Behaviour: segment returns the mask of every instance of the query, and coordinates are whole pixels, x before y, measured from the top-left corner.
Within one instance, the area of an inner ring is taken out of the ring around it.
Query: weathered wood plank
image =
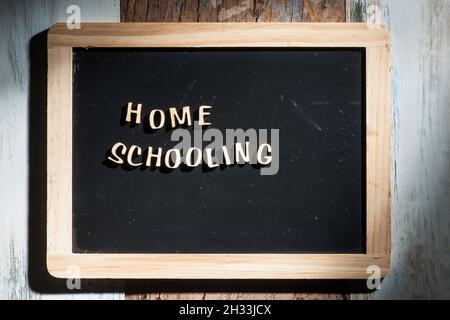
[[[309,22],[345,22],[345,0],[328,1],[322,0],[304,0],[304,4],[303,17],[302,21]]]
[[[125,22],[235,22],[297,22],[301,21],[312,22],[341,22],[345,21],[345,0],[233,0],[121,0],[121,20]]]
[[[392,234],[392,263],[391,272],[382,283],[381,289],[368,296],[372,299],[450,299],[450,121],[450,2],[446,0],[426,1],[388,0],[347,0],[347,18],[352,21],[367,21],[386,23],[391,32],[393,64],[393,201]]]
[[[0,1],[0,25],[2,32],[0,44],[0,63],[1,67],[0,90],[0,199],[1,206],[0,223],[0,299],[122,299],[124,294],[116,293],[120,288],[118,282],[96,283],[82,280],[81,287],[87,294],[76,294],[80,291],[69,291],[64,280],[58,281],[51,278],[46,271],[45,258],[45,226],[46,222],[45,197],[45,162],[41,155],[45,152],[45,125],[46,51],[45,34],[39,34],[58,21],[65,21],[66,9],[73,1],[46,0],[36,1],[32,0],[14,1]],[[92,1],[84,0],[75,2],[81,7],[81,21],[115,22],[119,21],[119,1],[101,0]]]
[[[127,295],[127,300],[270,300],[341,300],[345,300],[348,296],[340,294],[312,294],[290,293],[252,293],[238,292],[216,293],[191,293],[153,293],[138,295]]]

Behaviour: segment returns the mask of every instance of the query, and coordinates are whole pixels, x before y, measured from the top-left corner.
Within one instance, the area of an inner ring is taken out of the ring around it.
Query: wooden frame
[[[118,24],[83,24],[81,30],[68,30],[65,24],[57,24],[50,29],[48,36],[48,97],[47,172],[47,267],[52,276],[68,279],[70,266],[75,266],[79,268],[81,278],[113,278],[194,279],[364,279],[368,277],[367,268],[372,264],[380,267],[382,277],[388,273],[390,264],[390,217],[391,213],[390,156],[391,141],[390,74],[390,39],[386,28],[359,23],[202,23],[122,23]],[[366,48],[366,254],[76,254],[72,252],[72,51],[73,47],[357,47]]]

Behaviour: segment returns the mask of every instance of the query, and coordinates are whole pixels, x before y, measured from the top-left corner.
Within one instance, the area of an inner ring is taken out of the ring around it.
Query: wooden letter
[[[258,149],[257,156],[257,160],[259,164],[265,165],[269,164],[272,160],[272,156],[270,155],[268,155],[272,152],[272,148],[270,144],[261,144],[259,148]],[[265,147],[267,148],[267,154],[264,158],[266,159],[264,161],[262,155]]]
[[[206,162],[209,168],[213,168],[221,166],[218,164],[213,162],[212,155],[212,150],[214,149],[208,148],[205,149],[206,158]]]
[[[155,166],[158,167],[162,166],[161,165],[162,152],[162,148],[157,148],[157,153],[155,154],[153,153],[153,149],[152,147],[148,147],[148,151],[147,155],[146,164],[147,167],[151,167],[151,160],[152,158],[156,158],[156,162]]]
[[[176,108],[171,108],[169,109],[171,120],[171,124],[172,128],[175,128],[178,122],[179,125],[184,124],[187,120],[187,125],[190,126],[192,125],[192,121],[190,111],[190,106],[186,106],[182,108],[182,114],[181,119]]]
[[[186,153],[186,165],[189,167],[195,167],[199,166],[202,160],[202,152],[199,148],[195,148],[193,147],[194,148],[189,148]],[[195,158],[195,161],[191,161],[192,159],[192,155],[194,152],[195,150],[197,154],[193,156],[197,158]]]
[[[229,153],[228,148],[226,146],[222,146],[222,150],[223,158],[225,159],[225,163],[226,165],[230,165],[232,164]]]
[[[126,122],[130,123],[131,121],[132,123],[131,117],[132,113],[136,115],[135,119],[135,123],[138,124],[142,123],[141,122],[141,114],[142,104],[138,104],[136,109],[134,109],[132,108],[133,104],[131,102],[129,103],[128,104],[126,118]]]
[[[132,145],[129,150],[128,153],[127,158],[127,162],[130,166],[137,167],[141,166],[144,163],[134,163],[133,161],[135,150],[137,155],[142,155],[142,149],[139,147],[135,145]]]
[[[160,129],[164,126],[165,122],[165,112],[159,109],[155,109],[153,110],[152,110],[149,116],[149,122],[150,126],[153,130]],[[155,125],[155,124],[154,118],[157,111],[160,115],[160,122],[158,126]]]
[[[124,163],[123,159],[119,156],[117,154],[118,149],[120,148],[123,150],[119,153],[122,155],[125,155],[127,150],[127,149],[126,145],[120,142],[118,142],[112,147],[111,152],[111,156],[108,156],[108,160],[120,165]]]
[[[200,126],[204,126],[211,125],[211,123],[209,123],[205,122],[205,116],[207,116],[211,114],[210,112],[206,112],[205,109],[212,109],[212,107],[210,106],[200,106],[199,111],[199,120],[198,122]]]
[[[242,143],[236,143],[235,147],[236,153],[236,162],[239,164],[247,163],[250,162],[249,143],[250,142],[245,142],[245,154],[242,145]],[[242,159],[244,161],[241,161],[241,157]]]
[[[169,150],[168,150],[165,156],[165,163],[167,167],[171,169],[175,169],[179,167],[181,163],[181,153],[179,149],[171,149]],[[171,165],[172,154],[174,154],[175,158],[174,163],[175,164]]]

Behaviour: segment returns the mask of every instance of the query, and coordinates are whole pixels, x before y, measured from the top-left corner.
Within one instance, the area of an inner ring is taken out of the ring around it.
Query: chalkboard
[[[56,24],[48,32],[47,174],[47,270],[55,277],[97,279],[367,279],[369,269],[384,277],[390,269],[391,162],[390,41],[386,27],[358,24],[315,24],[181,23],[175,24],[151,23],[147,24],[84,24],[80,30],[68,30],[65,24]]]
[[[110,48],[92,49],[77,48],[73,52],[73,250],[77,253],[364,253],[366,240],[365,225],[365,50],[360,48],[284,48],[192,49]],[[143,116],[155,108],[165,110],[189,106],[196,111],[200,105],[213,106],[209,118],[210,126],[223,132],[233,128],[279,129],[279,169],[275,175],[261,175],[259,166],[237,165],[208,170],[203,165],[188,171],[180,169],[171,171],[113,166],[106,161],[110,147],[118,141],[130,145],[162,147],[165,151],[175,145],[170,139],[171,129],[147,130],[145,125],[131,125],[124,122],[124,111],[130,102],[141,104]]]

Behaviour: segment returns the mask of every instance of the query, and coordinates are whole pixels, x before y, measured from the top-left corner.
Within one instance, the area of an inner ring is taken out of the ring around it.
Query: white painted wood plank
[[[120,22],[120,0],[84,0],[80,1],[66,0],[11,0],[0,2],[0,31],[2,29],[0,45],[0,186],[0,299],[123,299],[123,294],[113,292],[121,292],[120,283],[102,284],[101,288],[91,283],[81,283],[82,288],[90,287],[92,291],[103,291],[111,293],[68,294],[64,283],[45,282],[38,290],[30,285],[30,277],[44,281],[45,276],[40,269],[31,271],[39,273],[31,276],[29,269],[29,212],[33,213],[33,208],[29,208],[29,161],[35,161],[29,158],[29,123],[38,119],[28,117],[29,108],[34,104],[30,102],[30,72],[29,49],[30,39],[56,22],[65,21],[67,5],[80,5],[82,22],[94,21],[101,22]],[[61,293],[52,295],[53,290]]]
[[[374,299],[435,298],[450,299],[450,42],[450,0],[347,0],[347,18],[351,21],[362,21],[373,17],[368,13],[370,5],[378,5],[379,9],[378,21],[387,23],[392,37],[393,71],[393,115],[394,119],[393,148],[393,192],[392,269],[390,274],[382,283],[382,288],[368,297]]]

